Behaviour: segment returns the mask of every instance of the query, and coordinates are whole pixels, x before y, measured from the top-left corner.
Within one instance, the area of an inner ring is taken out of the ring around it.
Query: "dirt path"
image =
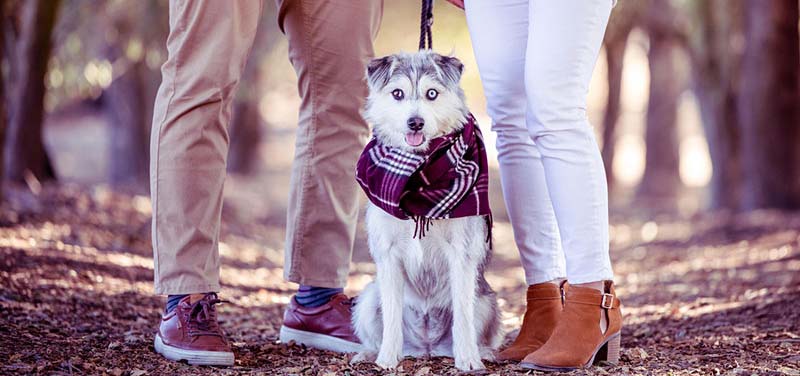
[[[292,292],[292,286],[282,281],[282,218],[263,217],[242,224],[231,211],[225,211],[221,251],[223,262],[224,297],[233,303],[221,306],[223,325],[233,342],[238,363],[232,368],[198,368],[166,361],[153,352],[151,338],[164,302],[152,294],[152,262],[149,244],[149,201],[145,198],[115,193],[103,188],[85,189],[69,186],[46,189],[38,198],[22,197],[0,215],[0,374],[99,374],[126,375],[197,374],[381,374],[380,370],[368,364],[349,366],[347,356],[275,343],[283,309]],[[666,217],[650,223],[632,219],[612,220],[612,250],[625,317],[623,359],[619,366],[596,367],[572,374],[800,374],[800,213],[761,212],[737,217],[711,215],[682,220]],[[496,254],[488,277],[498,292],[506,329],[516,327],[523,308],[524,285],[508,222],[498,221],[495,232]],[[419,375],[456,373],[449,359],[406,360],[396,374]],[[348,289],[355,293],[369,280],[374,268],[358,256]],[[513,364],[489,364],[489,374],[525,373]]]

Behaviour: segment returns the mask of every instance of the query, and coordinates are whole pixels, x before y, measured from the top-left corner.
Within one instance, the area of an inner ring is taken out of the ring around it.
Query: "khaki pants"
[[[227,127],[231,117],[231,102],[254,39],[262,6],[261,0],[170,0],[170,34],[167,41],[168,58],[162,69],[163,80],[156,98],[152,132],[150,178],[153,212],[153,243],[155,267],[155,293],[160,294],[179,294],[218,291],[220,263],[218,245],[228,143]],[[365,65],[373,55],[372,42],[377,33],[382,11],[382,0],[278,0],[280,26],[289,39],[289,56],[298,76],[298,88],[301,99],[295,159],[292,169],[286,245],[285,276],[291,282],[328,287],[342,287],[346,282],[355,234],[358,211],[358,189],[353,176],[356,160],[368,135],[368,127],[359,115],[366,93],[364,78]]]

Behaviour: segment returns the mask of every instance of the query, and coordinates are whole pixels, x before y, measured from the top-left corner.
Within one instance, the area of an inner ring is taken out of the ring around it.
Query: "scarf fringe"
[[[493,238],[492,234],[493,224],[493,216],[490,214],[485,216],[485,220],[487,225],[487,237],[485,241],[489,244],[489,249],[492,250],[493,248]]]
[[[430,227],[434,219],[421,216],[411,216],[411,218],[415,223],[415,229],[412,238],[422,239],[426,233],[430,231]],[[493,222],[493,216],[490,214],[485,216],[485,220],[487,225],[487,234],[485,242],[489,244],[489,249],[493,249],[493,238],[492,234]]]
[[[416,238],[420,239],[425,236],[426,232],[429,232],[431,224],[434,219],[421,216],[411,216],[415,223],[415,227],[414,234],[412,238]]]

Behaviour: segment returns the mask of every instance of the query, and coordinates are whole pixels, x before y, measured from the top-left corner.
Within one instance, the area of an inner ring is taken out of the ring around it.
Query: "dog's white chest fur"
[[[495,296],[483,277],[483,270],[488,259],[487,226],[485,219],[477,216],[434,221],[423,238],[414,238],[415,222],[408,220],[399,220],[370,204],[367,209],[366,221],[370,250],[377,266],[377,279],[365,288],[355,305],[354,322],[356,332],[365,348],[358,360],[372,360],[375,356],[379,365],[394,366],[401,356],[451,356],[456,358],[456,366],[462,369],[482,369],[481,358],[488,359],[502,338]]]

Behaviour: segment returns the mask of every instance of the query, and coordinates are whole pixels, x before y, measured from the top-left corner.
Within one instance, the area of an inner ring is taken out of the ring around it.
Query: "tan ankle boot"
[[[595,362],[604,361],[614,364],[618,362],[620,350],[620,335],[622,318],[619,301],[615,294],[612,281],[605,281],[605,294],[593,288],[577,287],[572,284],[566,294],[564,309],[550,339],[536,351],[526,356],[521,363],[522,367],[545,371],[567,371],[590,366]],[[603,333],[600,327],[601,315],[607,315],[608,329]]]
[[[527,292],[527,306],[520,331],[513,344],[497,355],[498,360],[509,360],[520,361],[527,355],[541,347],[549,338],[557,323],[562,310],[562,292],[566,287],[566,282],[562,282],[562,288],[553,283],[546,282],[528,286]]]

